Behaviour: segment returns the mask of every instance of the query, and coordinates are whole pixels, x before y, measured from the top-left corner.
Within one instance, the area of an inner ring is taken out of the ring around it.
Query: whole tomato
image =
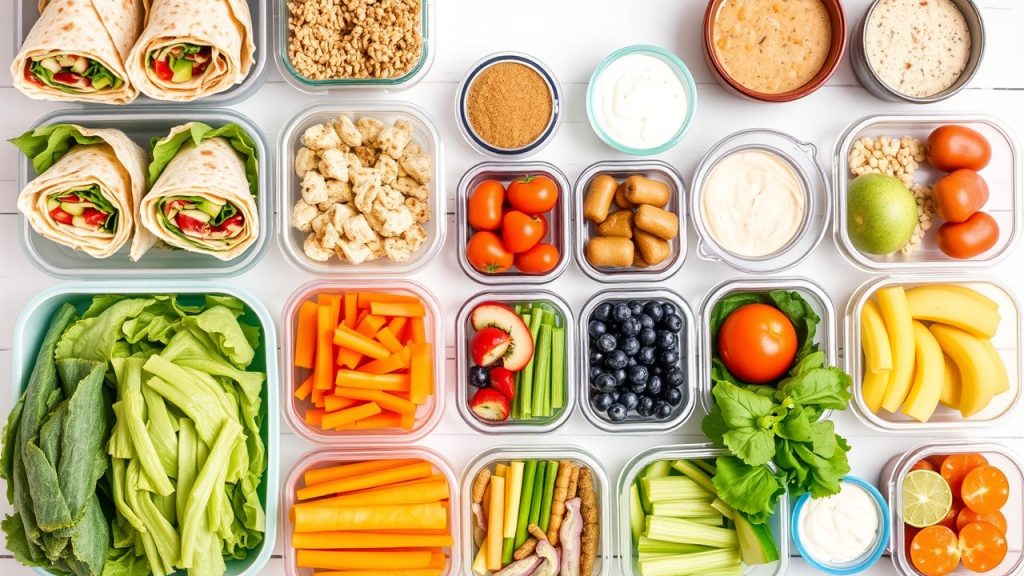
[[[933,197],[937,214],[946,221],[957,223],[965,221],[984,206],[990,196],[986,181],[976,172],[970,169],[958,169],[948,174],[936,182],[933,189]]]
[[[474,188],[467,201],[468,222],[474,230],[497,230],[501,227],[503,205],[505,200],[505,189],[501,182],[494,180],[486,180],[481,182]]]
[[[537,244],[544,236],[546,224],[536,217],[531,216],[517,210],[513,210],[504,215],[502,223],[502,238],[506,249],[513,253],[525,252]]]
[[[722,324],[718,336],[719,354],[727,369],[740,380],[751,383],[760,384],[772,382],[785,374],[793,363],[797,350],[797,336],[793,323],[780,311],[771,305],[755,303],[739,307],[728,316]]]
[[[557,184],[549,177],[544,175],[526,175],[511,182],[508,187],[508,200],[512,207],[516,209],[531,215],[541,214],[552,209],[557,202],[559,193]]]
[[[527,251],[515,255],[515,265],[518,270],[524,273],[531,274],[546,274],[555,268],[559,262],[560,256],[558,249],[554,245],[543,243],[539,243]]]
[[[999,228],[994,218],[989,214],[980,211],[975,213],[962,223],[947,222],[938,228],[937,243],[941,251],[952,258],[961,259],[968,259],[983,253],[995,245],[999,237]]]
[[[947,125],[935,129],[928,137],[926,147],[926,157],[928,162],[937,169],[948,172],[962,168],[981,170],[987,165],[991,158],[991,146],[984,136],[975,130],[963,126]]]
[[[483,273],[493,274],[507,271],[513,264],[513,254],[506,250],[500,237],[489,231],[479,231],[472,236],[467,245],[467,259],[474,268]]]

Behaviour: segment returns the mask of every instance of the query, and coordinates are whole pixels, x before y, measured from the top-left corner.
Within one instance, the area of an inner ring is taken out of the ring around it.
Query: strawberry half
[[[515,374],[501,366],[495,366],[489,370],[489,383],[490,387],[498,391],[510,401],[515,399]]]
[[[492,388],[483,388],[478,390],[470,402],[470,408],[478,418],[485,421],[500,422],[507,420],[509,416],[509,399],[498,391]]]

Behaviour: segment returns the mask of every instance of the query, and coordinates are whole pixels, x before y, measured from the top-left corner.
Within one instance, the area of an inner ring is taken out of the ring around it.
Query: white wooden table
[[[695,123],[681,144],[660,157],[675,166],[688,181],[705,150],[733,131],[755,127],[775,128],[817,145],[819,161],[828,171],[836,138],[846,125],[868,114],[886,112],[978,112],[1001,116],[1017,134],[1024,134],[1024,2],[1020,0],[981,0],[988,37],[984,64],[970,88],[948,101],[924,107],[883,103],[861,89],[846,59],[826,87],[797,102],[777,105],[754,104],[729,95],[715,83],[701,56],[700,25],[705,4],[702,0],[517,0],[513,2],[436,0],[436,58],[425,80],[408,91],[381,95],[352,94],[312,97],[300,94],[285,83],[271,61],[265,85],[236,108],[254,119],[273,143],[293,112],[313,102],[371,98],[410,100],[428,109],[440,130],[446,150],[449,233],[442,254],[414,277],[435,289],[450,319],[468,297],[486,288],[467,279],[457,263],[453,217],[455,184],[468,168],[483,160],[460,137],[453,114],[455,89],[470,64],[489,52],[504,50],[522,51],[540,58],[555,72],[566,94],[564,123],[552,144],[536,157],[554,163],[573,181],[585,167],[596,161],[623,157],[600,142],[587,123],[584,91],[594,66],[610,52],[627,44],[645,43],[663,46],[682,57],[698,82],[699,106]],[[461,419],[454,405],[449,405],[440,426],[421,443],[445,454],[459,474],[470,459],[488,446],[526,442],[576,444],[591,450],[604,466],[613,485],[628,458],[644,448],[667,443],[702,442],[699,411],[677,434],[654,436],[602,435],[577,412],[563,429],[546,436],[484,436],[474,433]],[[12,405],[10,386],[12,333],[22,306],[43,288],[58,282],[37,270],[19,250],[15,147],[0,144],[0,413],[5,415]],[[873,481],[888,458],[928,439],[922,435],[901,437],[868,431],[851,413],[836,414],[837,429],[851,440],[853,473]],[[279,322],[282,306],[290,292],[313,277],[290,266],[275,243],[263,261],[247,275],[215,282],[242,285],[261,299]],[[842,313],[853,290],[870,277],[845,262],[829,236],[807,261],[784,274],[810,277],[824,286]],[[60,104],[31,101],[13,89],[7,72],[0,74],[0,139],[13,138]],[[711,286],[741,274],[725,266],[699,261],[691,250],[681,271],[666,284],[684,296],[695,310]],[[550,287],[564,295],[577,312],[599,287],[573,266]],[[313,446],[297,436],[282,422],[280,474],[286,475],[294,462]],[[5,70],[11,59],[12,4],[28,0],[12,0],[0,5],[0,60]],[[1024,426],[1018,421],[983,433],[985,437],[1000,438],[1024,454]],[[1019,255],[990,270],[1020,292],[1024,287]],[[0,575],[30,574],[3,549],[0,553]],[[262,574],[283,574],[282,545],[285,535],[278,533],[274,556]],[[870,0],[846,0],[847,18],[853,25],[862,15]],[[793,575],[814,573],[796,557],[790,562]],[[449,351],[448,374],[452,376],[452,328],[445,326]],[[886,557],[870,573],[895,573]],[[453,375],[446,383],[451,399],[456,385]]]

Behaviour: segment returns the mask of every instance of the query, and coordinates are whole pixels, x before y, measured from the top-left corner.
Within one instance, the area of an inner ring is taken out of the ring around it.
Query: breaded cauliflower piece
[[[380,191],[380,192],[375,200],[375,204],[379,204],[389,210],[394,210],[403,205],[405,198],[401,193],[387,185],[382,185]]]
[[[341,139],[337,132],[330,126],[326,124],[317,124],[307,129],[303,134],[301,138],[302,144],[306,147],[315,150],[323,150],[337,148],[342,144]]]
[[[352,173],[364,168],[362,162],[356,154],[351,151],[347,151],[349,152],[345,152],[345,156],[348,166],[350,177]]]
[[[303,178],[301,184],[301,194],[306,203],[313,205],[322,203],[328,201],[328,193],[326,183],[324,177],[319,173],[315,171],[309,171]]]
[[[416,223],[419,224],[429,222],[431,218],[430,206],[425,202],[417,198],[411,196],[405,198],[405,206],[409,209],[413,216]]]
[[[348,219],[343,225],[345,235],[350,241],[361,244],[366,244],[375,241],[379,239],[378,235],[371,228],[363,215],[358,215]]]
[[[408,260],[412,255],[413,251],[407,242],[401,238],[385,238],[383,245],[386,256],[391,260],[397,262],[403,262]]]
[[[412,125],[408,121],[402,120],[397,120],[392,126],[383,129],[378,136],[378,143],[382,152],[387,155],[395,159],[401,158],[407,145],[412,141],[413,131]]]
[[[349,147],[357,147],[362,145],[363,141],[363,136],[351,119],[351,118],[343,114],[336,119],[331,121],[330,124],[338,134],[342,142]]]
[[[380,235],[386,237],[394,237],[402,234],[415,223],[412,212],[403,204],[396,209],[390,210],[378,203],[373,206],[372,216],[382,223]]]
[[[357,129],[361,134],[363,143],[375,143],[381,131],[384,127],[383,122],[375,118],[367,117],[362,117],[356,120],[355,125]]]
[[[370,177],[360,178],[356,183],[353,190],[355,207],[361,212],[365,213],[370,211],[381,190],[381,185],[378,174],[374,173],[374,177]]]
[[[392,186],[407,196],[409,196],[426,201],[429,197],[429,189],[426,185],[418,183],[416,180],[408,177],[399,177]]]
[[[352,189],[349,183],[340,180],[328,179],[326,185],[328,196],[328,204],[347,203],[353,201],[353,196]]]
[[[391,184],[397,181],[398,175],[398,165],[397,161],[389,156],[384,155],[380,155],[374,167],[381,175],[382,182],[386,184]]]
[[[402,239],[408,243],[412,251],[414,252],[424,245],[427,239],[427,230],[422,226],[418,224],[411,227],[402,235]]]
[[[362,146],[351,149],[352,151],[360,161],[363,166],[370,167],[374,166],[377,162],[380,153],[378,149],[370,146]]]
[[[309,232],[311,229],[311,223],[317,217],[319,213],[316,207],[309,204],[303,199],[300,198],[295,204],[291,216],[291,226],[303,232]]]
[[[424,185],[430,183],[432,176],[432,169],[430,157],[422,153],[420,154],[406,154],[400,158],[399,163],[408,175],[417,182]]]
[[[344,153],[336,148],[323,151],[318,164],[318,169],[321,175],[325,178],[339,180],[345,182],[349,181],[349,169],[347,160]]]
[[[329,214],[325,212],[321,212],[311,223],[311,228],[316,237],[318,238],[322,237],[327,226],[332,222]]]
[[[299,148],[296,154],[294,164],[295,172],[299,178],[303,178],[309,171],[316,169],[317,160],[316,159],[316,152],[309,148],[303,146]]]
[[[330,211],[328,212],[331,224],[335,228],[339,231],[343,231],[345,222],[358,214],[354,208],[350,204],[344,203],[340,203],[334,205]]]
[[[323,249],[317,237],[314,233],[310,233],[306,237],[303,244],[303,250],[307,257],[315,261],[322,262],[328,261],[332,254],[332,251]]]
[[[337,245],[337,251],[344,261],[350,262],[352,264],[360,264],[373,257],[373,252],[369,247],[363,244],[341,240]]]
[[[321,247],[326,250],[333,250],[341,239],[339,231],[333,224],[333,222],[329,222],[323,229],[323,233],[319,240]]]

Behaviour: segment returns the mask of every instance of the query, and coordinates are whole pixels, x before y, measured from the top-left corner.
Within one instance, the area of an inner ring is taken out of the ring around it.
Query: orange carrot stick
[[[408,317],[400,316],[392,317],[387,326],[390,331],[400,340],[402,340],[403,332],[408,322]]]
[[[337,387],[335,390],[335,394],[340,397],[376,403],[383,409],[389,410],[401,414],[414,414],[416,410],[416,405],[409,401],[394,395],[379,390]]]
[[[440,576],[443,572],[443,567],[439,568],[406,569],[402,570],[367,570],[319,571],[315,572],[314,576]]]
[[[403,427],[403,420],[404,416],[390,411],[383,411],[379,414],[361,419],[357,421],[336,427],[335,430],[341,431],[346,430],[376,430],[392,428],[399,428]]]
[[[448,535],[384,535],[371,533],[357,532],[328,531],[324,532],[293,533],[292,546],[297,549],[374,549],[448,547],[454,544],[452,537]]]
[[[386,358],[392,353],[382,344],[358,332],[343,325],[339,325],[333,335],[333,343],[338,346],[354,350],[360,353],[376,359]]]
[[[390,317],[398,316],[415,317],[423,317],[425,314],[425,308],[422,302],[418,301],[393,301],[389,302],[375,301],[370,303],[371,314]]]
[[[343,297],[344,299],[344,324],[350,328],[355,329],[357,325],[357,294],[354,292],[346,292]]]
[[[380,459],[349,463],[322,468],[315,468],[307,470],[304,474],[304,482],[308,485],[317,484],[341,478],[355,476],[419,462],[419,459]]]
[[[433,555],[429,552],[366,552],[303,550],[297,550],[296,561],[299,568],[322,568],[340,570],[363,570],[367,569],[386,570],[395,570],[425,568],[429,568]]]
[[[358,405],[360,402],[354,399],[337,396],[332,394],[324,397],[324,408],[326,412],[334,412]]]
[[[384,345],[392,354],[401,350],[403,346],[390,330],[388,327],[383,327],[376,335],[377,341]]]
[[[447,527],[448,510],[438,502],[429,504],[387,505],[364,507],[298,507],[294,509],[295,517],[295,533],[334,531],[367,531],[404,528],[413,529],[437,529]]]
[[[409,319],[409,339],[414,343],[426,343],[426,338],[425,327],[423,319],[414,317]]]
[[[321,428],[326,429],[335,428],[339,426],[381,413],[381,407],[375,403],[370,402],[358,406],[333,412],[329,412],[325,414],[321,422]]]
[[[294,362],[296,367],[313,369],[316,351],[318,330],[317,306],[315,302],[307,300],[299,307],[295,341],[295,355]]]
[[[369,314],[358,324],[357,332],[369,338],[374,338],[380,329],[387,324],[387,320],[383,317]]]
[[[443,570],[446,564],[446,557],[443,552],[432,552],[430,562],[428,566],[434,569],[441,569]]]
[[[405,346],[398,351],[385,359],[379,360],[374,360],[365,364],[359,368],[360,371],[370,374],[384,374],[406,369],[409,367],[411,359],[411,347]]]
[[[321,408],[313,408],[306,410],[304,419],[306,423],[311,426],[319,426],[326,411]]]
[[[419,298],[414,295],[386,293],[387,292],[360,292],[358,295],[358,304],[360,308],[370,308],[372,302],[418,302]]]
[[[295,390],[294,395],[298,400],[305,400],[309,395],[313,387],[313,375],[311,372]]]
[[[350,388],[363,388],[380,390],[392,392],[406,392],[410,390],[410,376],[406,374],[369,374],[356,370],[339,370],[335,382],[336,386]]]
[[[372,489],[358,491],[332,497],[300,503],[295,506],[347,506],[397,504],[414,504],[435,502],[449,498],[450,493],[447,479],[441,475],[435,475],[425,479],[395,484]],[[398,461],[390,460],[382,461],[394,467]]]
[[[417,405],[422,405],[433,392],[434,383],[431,350],[431,345],[426,343],[414,343],[412,349],[412,356],[410,362],[410,401]]]
[[[330,379],[333,375],[333,368],[332,363],[333,353],[331,337],[335,324],[331,319],[331,306],[327,305],[318,305],[317,326],[317,350],[315,359],[314,386],[318,390],[330,389]]]
[[[331,494],[348,492],[430,477],[433,473],[432,466],[429,462],[417,461],[415,463],[367,473],[352,477],[345,477],[304,487],[297,490],[297,498],[302,501]],[[347,528],[323,528],[326,530]],[[372,528],[350,528],[354,529],[374,529]]]

